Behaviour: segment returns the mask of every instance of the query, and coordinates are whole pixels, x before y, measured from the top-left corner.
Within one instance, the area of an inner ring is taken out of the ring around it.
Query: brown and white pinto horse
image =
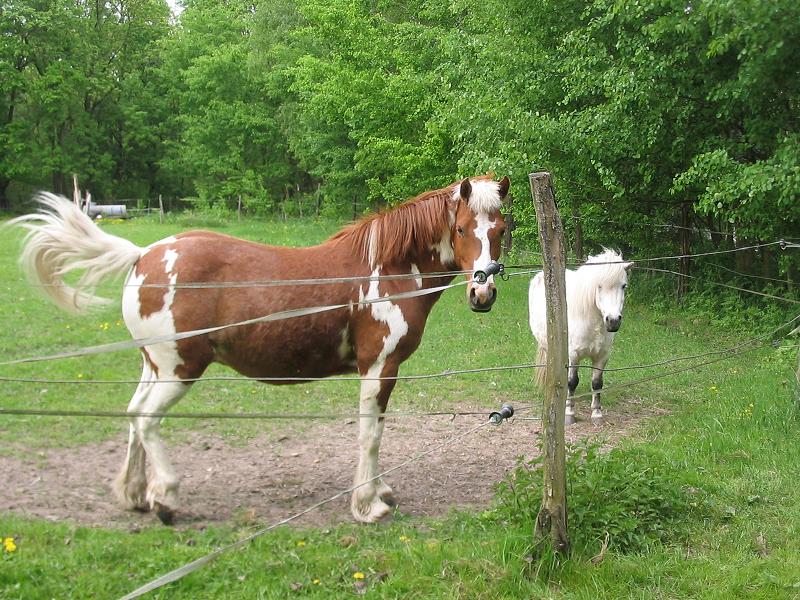
[[[42,211],[14,220],[29,230],[21,260],[30,277],[62,308],[78,312],[107,301],[94,295],[97,284],[105,277],[127,275],[122,300],[123,318],[133,338],[142,339],[234,323],[290,309],[345,303],[348,308],[282,320],[228,328],[208,334],[143,346],[143,376],[128,406],[130,413],[162,413],[175,404],[212,362],[222,363],[249,377],[322,377],[356,371],[362,376],[360,407],[360,417],[358,464],[352,501],[352,513],[358,521],[373,522],[387,515],[395,503],[391,488],[379,479],[366,483],[378,474],[378,453],[384,424],[381,418],[396,380],[398,368],[418,347],[428,315],[441,292],[398,300],[363,304],[358,302],[450,283],[457,271],[475,272],[498,258],[505,225],[500,209],[509,187],[508,177],[498,182],[487,176],[468,179],[421,195],[393,208],[351,224],[317,247],[298,248],[268,246],[206,231],[186,232],[141,248],[122,238],[105,233],[67,199],[49,194],[39,195]],[[178,481],[159,433],[160,417],[131,417],[127,456],[113,489],[126,509],[153,510],[169,525],[178,506]],[[242,284],[258,281],[437,273],[445,273],[441,277],[356,281],[299,286],[224,286],[230,282]],[[467,275],[467,301],[473,311],[489,311],[497,295],[492,276],[482,285]],[[76,268],[84,273],[74,288],[64,283],[63,275]],[[188,283],[213,284],[205,287],[180,287]]]

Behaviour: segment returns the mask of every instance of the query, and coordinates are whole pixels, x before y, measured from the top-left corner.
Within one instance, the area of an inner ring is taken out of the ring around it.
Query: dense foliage
[[[656,542],[674,543],[686,535],[686,523],[705,512],[712,513],[711,508],[700,505],[703,494],[698,488],[680,479],[687,476],[654,452],[644,460],[641,449],[634,451],[614,449],[602,454],[599,442],[595,441],[570,448],[567,464],[571,543],[587,554],[602,552],[603,545],[618,552],[640,552]],[[540,457],[530,461],[521,461],[499,486],[497,508],[483,516],[497,520],[508,526],[533,531],[539,509],[542,492],[542,461]]]
[[[737,245],[800,235],[800,4],[791,0],[753,2],[746,0],[545,0],[534,7],[524,1],[473,0],[388,2],[384,0],[189,0],[180,16],[172,16],[164,0],[71,1],[59,0],[9,0],[0,13],[0,203],[7,210],[40,187],[68,192],[72,173],[99,198],[195,197],[207,205],[230,203],[239,195],[252,210],[353,215],[375,205],[399,200],[462,175],[491,171],[512,176],[519,239],[534,238],[535,227],[526,179],[532,169],[548,169],[554,174],[560,203],[578,254],[607,242],[643,254]],[[736,269],[798,280],[797,261],[770,252],[740,256]]]

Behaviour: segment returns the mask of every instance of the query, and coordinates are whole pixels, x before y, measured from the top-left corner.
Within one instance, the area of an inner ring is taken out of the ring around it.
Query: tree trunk
[[[681,203],[681,213],[680,218],[681,222],[680,237],[680,255],[686,255],[690,254],[689,206],[687,202]],[[690,263],[688,256],[684,256],[679,259],[679,270],[680,276],[677,283],[677,297],[680,301],[684,297],[688,290],[688,279],[684,276],[689,275]]]
[[[6,212],[10,211],[11,207],[7,192],[11,182],[9,178],[4,177],[0,177],[0,211]]]
[[[506,229],[503,238],[503,254],[507,257],[512,248],[512,233],[515,228],[515,225],[513,213],[513,199],[510,193],[507,197],[505,215]]]
[[[584,257],[583,250],[583,238],[582,223],[579,205],[577,201],[573,201],[572,208],[572,213],[574,232],[574,251],[577,262],[582,262]]]

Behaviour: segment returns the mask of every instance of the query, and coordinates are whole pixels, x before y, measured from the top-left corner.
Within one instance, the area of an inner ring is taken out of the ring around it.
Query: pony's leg
[[[396,504],[391,488],[380,479],[373,479],[379,472],[378,465],[379,451],[384,425],[384,419],[381,415],[385,412],[389,396],[395,384],[395,380],[385,380],[363,379],[361,384],[360,405],[360,415],[367,415],[359,418],[359,460],[354,482],[359,487],[353,491],[351,502],[351,510],[355,519],[362,522],[375,522],[387,516]],[[397,373],[397,368],[385,370],[379,362],[369,369],[361,377],[394,377]]]
[[[139,417],[135,419],[136,431],[152,466],[146,494],[146,501],[164,524],[171,524],[174,518],[174,513],[178,506],[178,492],[179,480],[168,458],[165,446],[160,435],[160,424],[163,417]],[[187,393],[192,384],[172,381],[155,381],[141,408],[142,413],[164,413]]]
[[[147,479],[145,466],[146,460],[145,452],[137,433],[135,425],[135,419],[131,418],[129,428],[129,441],[125,460],[119,473],[112,484],[112,488],[120,503],[126,510],[135,510],[146,511],[150,508],[146,500]],[[139,412],[153,385],[152,378],[154,374],[145,356],[141,380],[128,406],[128,412]]]
[[[570,363],[568,381],[568,395],[566,400],[565,421],[565,425],[572,425],[576,422],[573,398],[574,394],[579,382],[579,377],[577,365]]]
[[[608,357],[593,360],[592,391],[592,402],[591,406],[592,410],[591,418],[593,422],[597,424],[602,423],[603,416],[601,406],[601,390],[603,386],[603,371],[607,363]]]

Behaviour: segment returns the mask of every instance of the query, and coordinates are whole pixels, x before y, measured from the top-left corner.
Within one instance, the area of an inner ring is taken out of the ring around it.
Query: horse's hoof
[[[172,509],[158,502],[154,502],[153,507],[158,517],[163,524],[169,526],[173,525],[175,517],[175,511]]]
[[[601,412],[599,411],[594,411],[591,416],[591,420],[594,425],[602,425],[604,422],[604,418]]]
[[[368,524],[388,521],[393,513],[392,507],[381,499],[377,498],[367,506],[359,507],[353,506],[352,511],[353,517],[359,522]]]
[[[574,415],[565,415],[565,425],[570,426],[568,425],[573,425],[576,423],[576,419]]]

